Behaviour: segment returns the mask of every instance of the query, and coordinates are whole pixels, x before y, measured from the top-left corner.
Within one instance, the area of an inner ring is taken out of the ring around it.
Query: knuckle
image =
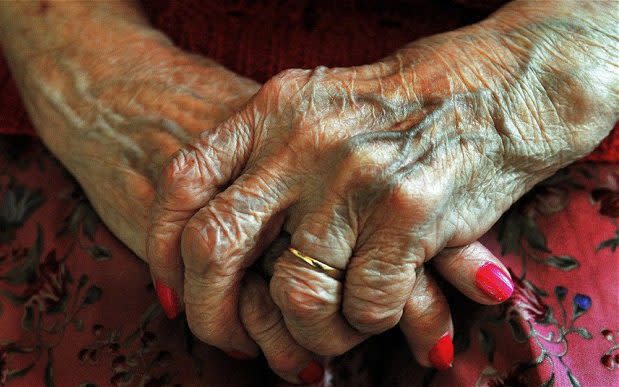
[[[398,300],[394,300],[394,296],[383,291],[372,291],[369,295],[366,289],[360,289],[366,294],[361,294],[357,288],[357,291],[349,296],[344,302],[343,313],[349,323],[361,332],[374,334],[379,333],[396,325],[401,315],[403,307],[402,303]]]
[[[420,181],[411,182],[407,182],[395,184],[392,187],[388,196],[388,205],[392,207],[395,211],[402,211],[408,214],[414,215],[420,221],[428,218],[436,214],[436,212],[445,206],[446,194],[441,184],[435,184],[432,182],[418,182]]]
[[[411,207],[415,205],[415,200],[419,198],[418,192],[410,186],[405,184],[401,184],[394,187],[390,193],[389,198],[390,205],[394,208],[398,210],[410,209]]]
[[[297,320],[309,320],[324,312],[328,304],[323,298],[316,294],[312,294],[306,287],[297,283],[292,283],[285,279],[279,278],[277,275],[273,277],[271,284],[271,293],[275,302],[287,317]]]
[[[243,318],[246,327],[252,334],[255,337],[261,342],[268,343],[276,342],[279,337],[283,335],[283,326],[284,328],[283,318],[280,313],[272,312],[274,311],[266,312],[258,310],[251,311],[248,311],[248,319]]]
[[[296,319],[308,319],[323,311],[326,304],[322,299],[297,288],[298,289],[290,289],[286,294],[285,304],[284,309]]]
[[[175,152],[163,166],[160,180],[160,184],[165,188],[175,185],[179,180],[183,180],[187,175],[191,175],[197,163],[197,159],[195,149],[188,145]]]
[[[385,172],[385,163],[380,157],[379,152],[373,152],[367,148],[364,140],[356,137],[352,137],[342,145],[342,167],[348,172],[350,181],[363,185],[371,185],[377,182],[385,183],[388,181]]]
[[[363,290],[383,293],[381,295],[397,294],[397,290],[411,289],[416,269],[421,263],[420,254],[423,250],[417,246],[412,246],[414,240],[408,235],[402,235],[396,230],[380,230],[374,233],[374,238],[366,242],[356,253],[348,267],[347,287],[352,287],[351,291]]]
[[[202,175],[219,184],[225,183],[229,174],[235,175],[239,172],[247,155],[246,151],[251,141],[252,134],[251,127],[253,126],[252,115],[245,111],[230,118],[220,126],[212,130],[203,131],[200,135],[195,151],[199,154],[199,158]]]
[[[277,74],[272,78],[272,82],[277,85],[284,85],[301,80],[306,80],[311,72],[310,70],[298,69],[286,69]]]
[[[229,255],[222,254],[223,247],[217,245],[219,241],[228,240],[228,238],[223,238],[219,234],[226,232],[221,229],[216,229],[197,220],[193,219],[186,225],[181,238],[181,252],[185,266],[185,271],[195,273],[195,277],[201,277],[210,271],[214,272],[221,276],[229,276],[235,273],[237,268],[235,259],[230,259]]]
[[[155,208],[156,210],[159,206],[165,209],[174,208],[176,203],[182,202],[182,200],[186,200],[189,196],[183,188],[185,186],[178,185],[177,182],[181,176],[181,172],[179,172],[178,161],[175,160],[179,157],[180,150],[167,160],[163,165],[156,183],[156,193]]]
[[[379,333],[396,325],[401,315],[407,294],[410,292],[410,287],[405,285],[409,282],[407,274],[414,265],[408,268],[406,264],[390,262],[386,260],[372,260],[357,266],[349,267],[349,273],[354,274],[349,276],[346,284],[344,305],[343,312],[349,322],[360,331],[366,333]]]
[[[259,337],[263,340],[267,340],[280,333],[278,331],[283,324],[281,315],[271,302],[268,293],[261,289],[254,288],[244,289],[241,293],[241,297],[240,301],[241,307],[241,318],[247,329],[251,332],[253,336]]]
[[[274,97],[292,107],[291,101],[300,102],[303,106],[307,101],[300,100],[302,92],[312,80],[313,70],[297,69],[287,69],[277,74],[265,83],[259,92],[264,96]]]
[[[401,310],[389,310],[374,304],[366,304],[365,306],[344,308],[344,314],[348,322],[359,331],[363,333],[376,334],[383,332],[395,326],[399,322],[402,312]]]
[[[163,166],[157,183],[157,200],[165,209],[184,210],[194,209],[196,203],[200,203],[205,194],[209,192],[209,187],[207,177],[209,173],[208,168],[204,167],[208,164],[204,161],[195,147],[191,145],[187,145],[176,152]]]
[[[368,242],[361,249],[357,250],[356,255],[352,260],[348,268],[349,273],[354,271],[355,275],[350,277],[349,284],[360,286],[369,286],[373,289],[379,290],[387,288],[390,283],[403,281],[413,268],[408,265],[414,265],[413,261],[409,256],[409,252],[403,253],[403,249],[409,240],[408,236],[401,237],[395,231],[388,232],[380,230],[374,234],[375,238]],[[389,246],[389,239],[393,245]]]
[[[292,95],[300,86],[299,82],[303,79],[307,70],[293,69],[288,69],[279,73],[266,82],[262,87],[261,92],[269,94],[281,95],[283,97]]]
[[[308,220],[304,220],[302,227],[298,227],[292,237],[292,246],[296,246],[311,256],[318,257],[332,257],[331,265],[338,261],[343,265],[348,261],[352,253],[352,245],[356,235],[350,224],[351,222],[343,216],[339,216],[332,213],[324,212],[326,213],[316,213]],[[312,246],[310,249],[304,247]]]

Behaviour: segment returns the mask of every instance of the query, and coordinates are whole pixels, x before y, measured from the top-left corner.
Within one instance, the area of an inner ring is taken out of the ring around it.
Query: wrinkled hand
[[[150,238],[147,250],[154,269],[162,268],[153,275],[176,287],[185,304],[188,319],[195,334],[207,342],[228,349],[255,351],[242,331],[237,315],[236,300],[243,273],[254,261],[261,248],[277,235],[282,224],[291,235],[293,247],[332,266],[347,270],[344,284],[310,268],[286,253],[277,261],[270,287],[274,302],[281,308],[288,329],[299,344],[319,354],[341,354],[371,334],[379,333],[397,324],[407,304],[412,311],[421,305],[409,302],[421,264],[447,246],[463,246],[482,234],[509,203],[496,202],[501,195],[473,197],[479,185],[492,183],[495,164],[472,153],[481,145],[473,141],[466,149],[453,148],[437,122],[454,132],[452,120],[439,109],[428,115],[406,104],[402,96],[414,90],[401,91],[400,73],[377,80],[375,67],[364,68],[306,71],[288,71],[267,83],[243,111],[177,154],[162,175],[152,231],[160,238]],[[447,311],[420,332],[436,329],[426,350],[451,328]],[[480,261],[472,260],[459,271],[463,276],[454,284],[473,283]],[[504,295],[494,300],[473,287],[469,294],[484,303],[500,302]],[[183,277],[179,273],[179,242],[184,263],[184,295],[179,288]],[[492,210],[485,222],[476,219]],[[428,365],[427,352],[419,360]],[[234,181],[228,188],[217,194],[224,186]],[[484,139],[475,132],[470,137]]]
[[[580,41],[565,32],[566,24],[552,24],[532,18],[539,5],[532,4],[525,28],[516,23],[520,16],[512,8],[488,22],[417,42],[377,64],[347,69],[288,70],[268,82],[242,111],[177,154],[162,172],[151,231],[162,238],[151,238],[148,245],[155,277],[164,279],[184,301],[191,329],[204,341],[225,349],[253,353],[257,350],[240,324],[237,309],[241,278],[264,246],[277,235],[281,226],[292,235],[292,247],[347,273],[342,282],[314,270],[286,252],[276,262],[269,290],[293,339],[318,354],[340,354],[371,334],[381,332],[400,322],[421,362],[428,365],[427,352],[417,351],[416,346],[429,348],[449,329],[449,313],[439,313],[416,333],[429,332],[423,345],[417,345],[410,325],[433,310],[423,310],[423,295],[411,301],[419,283],[431,284],[431,279],[419,276],[423,263],[444,249],[467,245],[484,233],[516,199],[539,181],[592,149],[613,126],[617,91],[613,62],[604,59],[604,45],[587,46],[586,42],[609,39],[597,29],[578,29]],[[477,258],[460,261],[460,266],[437,262],[439,272],[474,299],[486,303],[498,303],[510,292],[506,273],[497,261],[491,270]],[[459,252],[467,257],[471,250],[465,248]],[[428,298],[441,299],[430,290]]]

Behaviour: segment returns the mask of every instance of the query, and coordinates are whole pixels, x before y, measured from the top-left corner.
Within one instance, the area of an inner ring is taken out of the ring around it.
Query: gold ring
[[[301,260],[313,268],[318,270],[326,274],[335,279],[339,279],[343,278],[344,271],[328,265],[318,260],[307,255],[292,247],[288,247],[288,249],[293,255]]]

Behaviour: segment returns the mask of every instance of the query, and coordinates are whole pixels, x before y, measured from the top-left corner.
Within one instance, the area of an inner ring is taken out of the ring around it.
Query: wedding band
[[[343,278],[344,271],[328,265],[318,260],[307,255],[292,247],[288,247],[288,249],[293,255],[301,260],[313,268],[318,270],[326,274],[335,279],[339,279]]]

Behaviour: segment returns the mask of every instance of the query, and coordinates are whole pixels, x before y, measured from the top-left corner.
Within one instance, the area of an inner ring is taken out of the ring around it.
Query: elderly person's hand
[[[618,49],[617,8],[613,3],[554,2],[513,2],[480,24],[416,42],[377,64],[362,67],[287,71],[267,83],[245,109],[176,155],[163,172],[153,224],[153,236],[148,246],[156,278],[166,278],[183,298],[191,328],[199,338],[221,347],[251,352],[255,350],[242,330],[236,310],[240,280],[259,252],[257,247],[269,240],[281,225],[292,235],[293,248],[346,274],[339,280],[309,265],[287,252],[278,259],[269,290],[296,342],[319,354],[339,354],[358,343],[365,335],[381,332],[402,321],[405,326],[416,305],[410,300],[419,267],[444,248],[463,246],[481,236],[516,199],[539,181],[590,151],[609,131],[617,119],[618,71],[614,56]],[[479,288],[464,289],[469,296],[486,303],[501,301],[505,274],[499,266],[487,271],[474,260],[456,273],[438,263],[440,272],[456,285],[475,282]],[[444,327],[448,317],[442,316],[434,325]],[[184,265],[184,290],[178,286]],[[201,209],[187,222],[187,218],[201,205]],[[427,364],[427,358],[416,353],[420,361]]]

